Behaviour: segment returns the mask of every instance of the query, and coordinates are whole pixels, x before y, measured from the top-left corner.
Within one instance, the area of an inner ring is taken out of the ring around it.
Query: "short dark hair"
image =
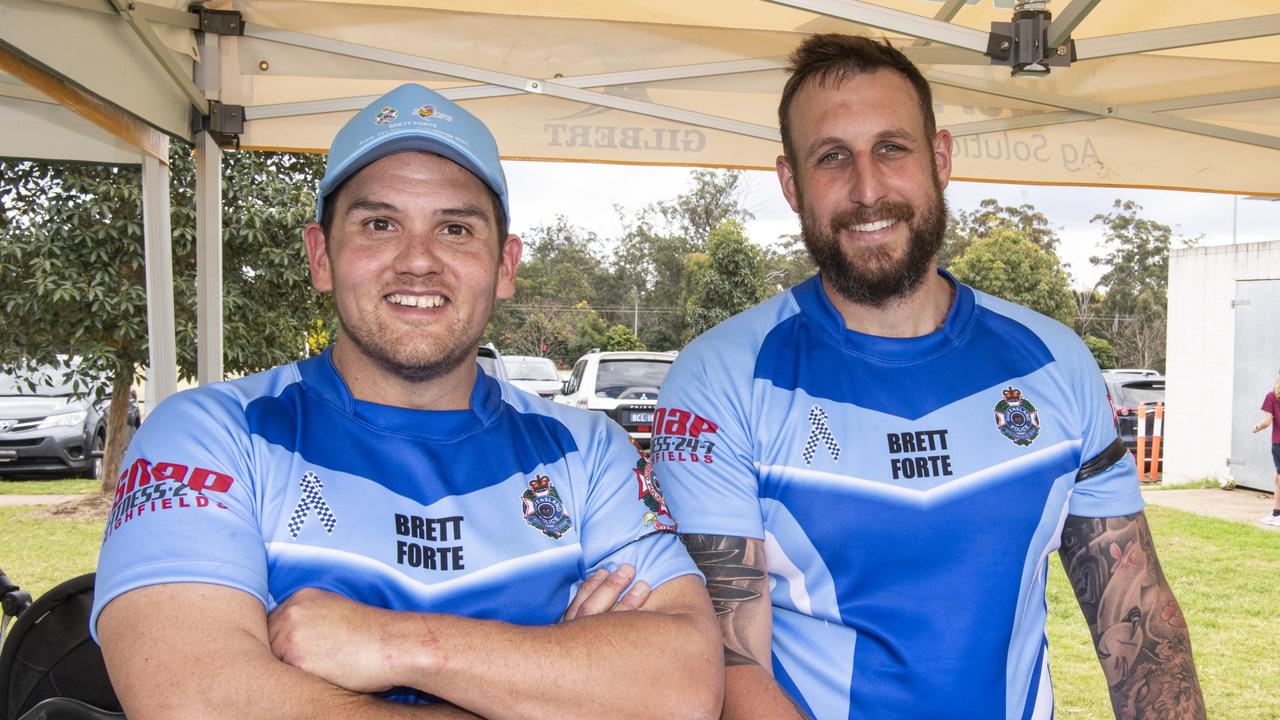
[[[360,173],[357,171],[345,179],[326,196],[319,223],[324,233],[326,246],[331,235],[331,230],[334,219],[335,207],[336,203],[334,202],[350,179]],[[499,250],[505,246],[509,230],[509,225],[503,207],[501,197],[485,184],[491,202],[498,231]]]
[[[811,79],[819,84],[836,83],[850,77],[883,69],[899,72],[915,88],[926,131],[926,140],[931,140],[936,133],[936,120],[933,110],[930,86],[918,69],[902,52],[892,47],[887,40],[877,41],[867,37],[832,33],[811,35],[790,54],[788,70],[792,73],[784,87],[778,109],[781,137],[785,156],[793,168],[799,167],[790,135],[789,108],[796,94]]]

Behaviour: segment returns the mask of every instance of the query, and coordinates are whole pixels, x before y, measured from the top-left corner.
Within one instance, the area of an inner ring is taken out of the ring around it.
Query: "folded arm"
[[[771,655],[772,607],[769,596],[763,541],[730,535],[682,535],[687,550],[707,579],[707,588],[720,624],[725,670],[725,696],[723,718],[730,720],[753,718],[802,718],[807,717],[773,679]]]
[[[1205,708],[1194,664],[1187,627],[1178,604],[1160,566],[1145,515],[1140,513],[1116,518],[1067,517],[1063,530],[1060,555],[1093,637],[1098,656],[1109,686],[1113,708],[1117,718],[1159,717],[1165,720],[1205,719]]]
[[[649,591],[642,610],[622,610],[592,615],[578,613],[577,618],[552,626],[527,626],[441,614],[397,612],[371,608],[316,589],[299,591],[273,612],[270,621],[271,647],[285,662],[338,685],[364,692],[395,686],[415,687],[488,718],[715,717],[720,707],[723,677],[718,656],[719,637],[704,586],[696,576],[682,576]]]
[[[109,602],[98,620],[99,635],[112,684],[130,720],[185,718],[285,719],[340,718],[355,720],[429,718],[471,718],[476,716],[448,706],[409,706],[346,690],[281,662],[270,651],[265,609],[257,599],[242,591],[209,584],[168,584],[132,590]]]

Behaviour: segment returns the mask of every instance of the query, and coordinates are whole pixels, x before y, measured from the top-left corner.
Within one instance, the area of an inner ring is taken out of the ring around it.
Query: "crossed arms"
[[[1193,661],[1188,633],[1182,614],[1159,564],[1145,516],[1139,513],[1117,518],[1068,517],[1063,530],[1060,555],[1087,622],[1108,683],[1116,717],[1124,720],[1153,717],[1169,720],[1199,720],[1206,715]],[[707,587],[724,635],[725,679],[724,718],[801,718],[806,717],[771,677],[771,610],[763,545],[758,539],[713,535],[690,535],[682,537],[692,557],[707,577]]]
[[[158,585],[131,591],[112,601],[101,613],[98,629],[112,682],[131,720],[155,718],[533,718],[715,717],[723,687],[718,652],[719,637],[702,584],[696,576],[683,576],[612,605],[619,587],[600,587],[605,606],[591,598],[591,580],[583,586],[563,623],[550,626],[525,626],[440,614],[395,612],[369,607],[317,589],[299,591],[268,616],[257,598],[235,589],[207,584]],[[448,704],[417,706],[388,702],[369,694],[396,686],[412,687],[444,699]]]

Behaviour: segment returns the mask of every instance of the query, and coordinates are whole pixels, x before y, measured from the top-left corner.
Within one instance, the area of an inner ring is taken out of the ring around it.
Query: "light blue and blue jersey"
[[[447,613],[533,625],[557,623],[579,582],[598,568],[630,563],[651,587],[697,570],[670,527],[672,523],[640,455],[625,431],[602,415],[552,404],[478,372],[468,410],[424,411],[367,403],[353,398],[326,354],[249,377],[183,392],[160,405],[140,428],[125,458],[100,555],[92,627],[103,607],[125,591],[161,583],[211,583],[239,589],[261,600],[267,612],[302,587],[320,588],[384,609]]]
[[[1078,482],[1081,465],[1104,453],[1117,437],[1106,392],[1092,356],[1071,330],[1039,314],[956,283],[956,297],[941,329],[920,338],[882,338],[849,331],[816,277],[720,324],[682,352],[664,383],[654,428],[654,467],[683,533],[742,536],[764,540],[773,611],[773,672],[778,681],[815,719],[1051,718],[1053,702],[1047,660],[1045,585],[1048,557],[1057,547],[1066,515],[1105,517],[1136,513],[1143,507],[1131,455]]]

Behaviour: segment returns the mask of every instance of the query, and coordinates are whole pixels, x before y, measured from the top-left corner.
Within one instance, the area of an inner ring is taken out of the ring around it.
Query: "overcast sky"
[[[1108,212],[1115,198],[1133,199],[1143,207],[1143,216],[1170,226],[1176,237],[1198,238],[1201,245],[1230,244],[1233,240],[1233,211],[1236,241],[1241,243],[1280,240],[1280,202],[1216,194],[1173,191],[1035,186],[952,182],[946,193],[951,211],[973,210],[984,197],[995,197],[1004,205],[1032,204],[1049,219],[1062,238],[1060,256],[1070,267],[1076,286],[1092,286],[1101,272],[1087,262],[1097,250],[1101,232],[1100,224],[1089,222],[1094,215]],[[561,162],[555,163],[504,161],[510,187],[513,231],[519,233],[563,215],[573,223],[606,238],[616,237],[622,229],[613,206],[620,205],[628,215],[651,202],[672,198],[689,188],[689,168],[631,166]],[[765,246],[779,237],[798,232],[798,222],[783,198],[774,172],[747,171],[745,204],[756,216],[747,228],[752,240]]]

